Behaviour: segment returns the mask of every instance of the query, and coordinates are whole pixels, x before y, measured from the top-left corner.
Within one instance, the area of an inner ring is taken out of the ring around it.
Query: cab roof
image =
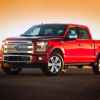
[[[74,24],[68,23],[68,24],[56,23],[50,23],[46,24],[41,24],[38,26],[49,26],[56,25],[54,26],[58,25],[72,27],[70,26],[74,27],[77,27],[88,28],[86,25],[78,24]]]

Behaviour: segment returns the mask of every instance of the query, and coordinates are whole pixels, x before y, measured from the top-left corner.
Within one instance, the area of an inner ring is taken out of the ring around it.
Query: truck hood
[[[48,36],[39,36],[29,37],[25,37],[21,36],[19,37],[12,37],[5,39],[8,40],[13,40],[11,41],[16,40],[20,40],[18,41],[27,40],[32,41],[45,40],[60,40],[65,37],[59,36],[61,37]]]

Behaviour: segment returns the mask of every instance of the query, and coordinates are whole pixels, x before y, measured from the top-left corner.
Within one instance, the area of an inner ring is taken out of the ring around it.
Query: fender
[[[57,52],[59,51],[64,59],[65,51],[63,47],[59,47],[60,46],[52,47],[48,50],[48,59],[51,55],[53,52],[57,51]],[[58,50],[58,51],[57,50]]]

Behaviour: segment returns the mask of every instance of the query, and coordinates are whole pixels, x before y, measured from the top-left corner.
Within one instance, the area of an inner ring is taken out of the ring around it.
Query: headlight
[[[35,51],[38,52],[45,52],[47,48],[48,42],[43,41],[41,42],[36,42],[36,46]]]
[[[8,41],[4,40],[3,42],[2,40],[2,49],[3,53],[7,53],[7,45]]]
[[[3,42],[2,40],[2,45],[5,45],[9,43],[7,42],[9,41],[5,40]]]

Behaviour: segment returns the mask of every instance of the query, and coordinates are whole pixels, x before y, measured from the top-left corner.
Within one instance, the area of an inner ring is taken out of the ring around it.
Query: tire
[[[14,66],[10,65],[12,66],[5,68],[6,67],[2,67],[2,69],[6,74],[11,75],[17,75],[21,70],[21,68],[17,66]]]
[[[59,54],[52,54],[49,58],[47,66],[42,67],[42,71],[47,75],[58,75],[61,71],[64,66],[64,62],[62,56]]]
[[[96,62],[97,63],[94,63],[92,67],[93,69],[94,74],[100,74],[100,57],[99,57]]]

